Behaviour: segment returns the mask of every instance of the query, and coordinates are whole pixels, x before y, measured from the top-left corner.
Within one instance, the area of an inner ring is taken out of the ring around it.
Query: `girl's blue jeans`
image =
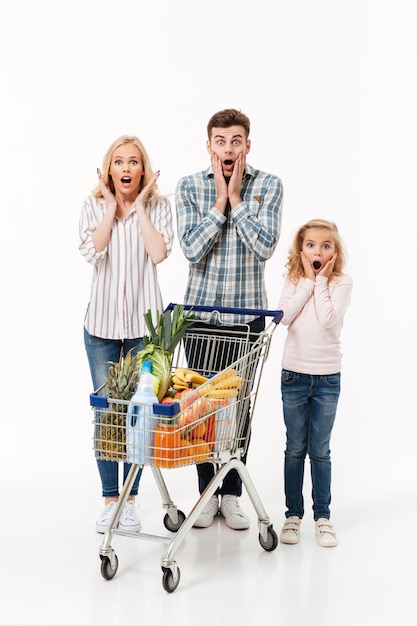
[[[84,341],[91,374],[94,391],[103,385],[108,375],[109,362],[118,362],[122,349],[125,356],[132,347],[134,354],[144,348],[143,338],[119,340],[104,339],[89,334],[84,327]],[[102,495],[105,497],[115,497],[119,496],[119,463],[115,461],[110,461],[97,459],[97,463],[102,485]],[[129,495],[136,496],[142,471],[140,467]],[[125,481],[132,464],[123,463],[123,482]]]
[[[281,386],[284,420],[286,428],[286,445],[284,467],[284,481],[287,512],[286,517],[297,516],[302,520],[304,513],[303,486],[305,458],[308,453],[310,460],[314,519],[330,518],[331,482],[330,439],[335,419],[340,390],[341,372],[329,375],[310,375],[297,373],[283,369],[281,375]]]

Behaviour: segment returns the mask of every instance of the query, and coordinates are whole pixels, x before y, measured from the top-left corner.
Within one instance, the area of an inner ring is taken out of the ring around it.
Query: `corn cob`
[[[230,368],[222,372],[216,376],[216,383],[223,380],[235,375],[237,375],[237,371],[235,369],[231,368]]]
[[[232,398],[236,397],[238,393],[238,389],[236,388],[220,389],[215,388],[208,391],[205,395],[206,397],[218,399],[225,399]]]
[[[225,389],[234,388],[239,389],[243,383],[243,378],[236,374],[228,377],[228,378],[215,382],[211,385],[209,385],[210,389]]]

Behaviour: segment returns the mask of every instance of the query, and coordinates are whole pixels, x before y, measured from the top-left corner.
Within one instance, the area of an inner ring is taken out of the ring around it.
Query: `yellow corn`
[[[224,389],[218,389],[216,388],[209,391],[205,394],[206,397],[220,399],[225,399],[232,398],[236,397],[238,393],[238,389],[236,388]]]
[[[243,379],[238,375],[229,376],[229,377],[218,382],[217,381],[212,385],[213,389],[224,389],[235,388],[239,389],[243,383]]]
[[[215,383],[216,383],[223,380],[235,375],[237,375],[237,371],[235,369],[231,368],[228,369],[218,375],[217,374],[216,379]]]

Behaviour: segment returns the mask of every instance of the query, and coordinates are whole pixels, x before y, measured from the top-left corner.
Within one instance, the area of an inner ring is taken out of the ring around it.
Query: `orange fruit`
[[[189,434],[191,440],[199,439],[203,439],[206,432],[207,426],[206,428],[206,423],[203,421],[190,431]]]
[[[179,464],[186,464],[190,462],[193,451],[193,446],[191,442],[187,439],[181,439],[179,443],[179,448],[177,451],[177,457],[179,460]]]
[[[194,462],[200,462],[205,461],[208,457],[210,453],[210,448],[204,439],[196,439],[192,440],[192,453],[192,457]]]

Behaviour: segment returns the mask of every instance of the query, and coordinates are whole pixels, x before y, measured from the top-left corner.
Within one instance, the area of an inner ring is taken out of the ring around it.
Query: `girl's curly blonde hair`
[[[139,192],[150,180],[154,173],[151,167],[150,159],[144,146],[137,136],[123,135],[112,142],[112,143],[106,152],[103,159],[102,174],[102,179],[105,185],[109,187],[112,193],[114,194],[115,190],[112,178],[109,172],[114,154],[121,145],[128,144],[132,144],[137,147],[141,156],[144,172],[140,185]],[[103,197],[99,184],[92,191],[92,195],[97,198]],[[148,197],[158,196],[158,190],[156,182],[152,187]]]
[[[346,261],[346,253],[345,248],[337,227],[335,223],[321,219],[313,219],[303,225],[297,230],[288,254],[288,260],[285,266],[287,269],[287,278],[296,284],[300,278],[305,276],[304,269],[300,253],[301,253],[306,233],[309,229],[316,228],[323,228],[328,230],[334,242],[337,254],[337,258],[333,270],[333,276],[339,276],[343,275],[343,271]]]

